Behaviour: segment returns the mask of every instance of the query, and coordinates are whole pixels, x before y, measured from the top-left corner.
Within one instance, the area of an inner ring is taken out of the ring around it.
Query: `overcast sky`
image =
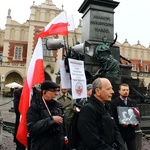
[[[114,31],[118,33],[118,42],[123,43],[128,38],[128,42],[132,45],[136,44],[139,39],[140,43],[146,47],[148,47],[150,43],[150,15],[149,17],[150,11],[149,7],[150,5],[150,0],[115,0],[121,3],[119,5],[115,10],[114,19]],[[1,3],[0,8],[0,28],[3,29],[5,28],[6,19],[8,12],[9,7],[11,10],[11,14],[12,20],[14,20],[22,24],[22,23],[27,22],[25,21],[29,19],[30,11],[30,7],[34,1],[30,0],[0,0]],[[59,8],[61,8],[62,4],[64,5],[64,10],[65,10],[70,13],[73,14],[75,23],[76,27],[77,26],[82,15],[78,13],[78,9],[84,0],[52,0],[55,5]],[[45,1],[46,0],[33,0],[35,1],[35,5],[39,5]]]

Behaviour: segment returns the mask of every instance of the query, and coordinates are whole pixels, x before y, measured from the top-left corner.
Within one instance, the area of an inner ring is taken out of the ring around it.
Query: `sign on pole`
[[[72,90],[72,95],[73,99],[86,98],[87,96],[86,84],[86,80],[84,68],[84,62],[79,60],[72,59],[68,59],[69,61],[70,72],[71,76]]]

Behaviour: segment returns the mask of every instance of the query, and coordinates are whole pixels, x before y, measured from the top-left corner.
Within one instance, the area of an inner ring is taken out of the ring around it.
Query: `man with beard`
[[[120,95],[118,95],[120,96],[111,102],[112,113],[117,125],[118,125],[119,130],[125,143],[126,143],[127,147],[128,150],[137,150],[136,148],[135,135],[136,137],[135,132],[135,126],[136,128],[137,124],[130,124],[126,123],[122,124],[119,124],[118,117],[117,107],[119,106],[120,107],[137,107],[136,102],[137,101],[132,100],[128,97],[129,95],[129,85],[124,83],[119,86],[119,91],[118,91]]]

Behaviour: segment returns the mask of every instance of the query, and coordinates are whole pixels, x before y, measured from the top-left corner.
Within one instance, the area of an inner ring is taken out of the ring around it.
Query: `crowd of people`
[[[41,85],[40,90],[38,90],[34,87],[33,89],[31,103],[26,116],[27,120],[28,138],[28,150],[125,150],[126,148],[129,150],[137,150],[135,138],[135,128],[138,126],[139,122],[125,122],[120,123],[117,108],[120,107],[129,107],[128,112],[132,117],[134,114],[133,106],[137,108],[136,101],[129,98],[129,84],[121,84],[119,87],[119,97],[112,100],[112,97],[114,93],[113,88],[110,81],[106,78],[96,78],[92,84],[87,84],[87,97],[78,100],[72,99],[71,93],[70,89],[64,89],[61,84],[46,80]],[[16,150],[26,150],[25,146],[20,143],[15,137],[17,130],[19,122],[20,115],[18,109],[19,102],[22,89],[19,89],[14,92],[14,105],[16,116],[16,124],[15,129],[14,140],[16,143]],[[75,117],[76,121],[72,122]],[[77,139],[74,137],[78,135]],[[122,114],[126,115],[123,111]],[[73,123],[76,126],[72,126]]]

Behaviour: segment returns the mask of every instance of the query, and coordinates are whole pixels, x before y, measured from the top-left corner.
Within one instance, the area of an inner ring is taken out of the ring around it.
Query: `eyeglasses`
[[[56,92],[59,92],[61,90],[57,89],[50,89],[46,91]]]

